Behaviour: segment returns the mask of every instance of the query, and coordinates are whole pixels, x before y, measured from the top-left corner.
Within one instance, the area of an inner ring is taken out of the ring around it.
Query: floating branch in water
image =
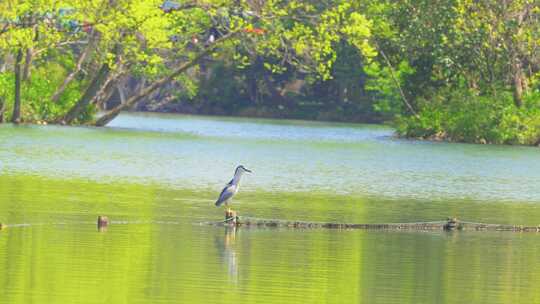
[[[504,224],[491,224],[460,221],[456,218],[448,218],[442,221],[401,223],[344,223],[322,222],[294,221],[289,220],[269,219],[246,217],[242,217],[230,214],[226,214],[226,221],[218,222],[210,222],[206,224],[218,226],[256,227],[279,228],[321,229],[348,229],[371,230],[417,231],[435,231],[439,230],[446,231],[460,230],[475,231],[501,231],[524,232],[540,232],[540,226],[502,225]]]

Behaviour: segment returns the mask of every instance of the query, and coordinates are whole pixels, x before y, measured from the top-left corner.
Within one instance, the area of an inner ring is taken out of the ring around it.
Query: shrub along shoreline
[[[509,92],[504,92],[495,97],[476,96],[466,92],[448,91],[433,97],[430,101],[421,101],[420,109],[417,116],[398,117],[395,122],[397,132],[401,137],[426,139],[440,141],[459,142],[483,144],[496,144],[519,145],[540,146],[540,94],[531,94],[525,97],[521,107],[516,107]]]

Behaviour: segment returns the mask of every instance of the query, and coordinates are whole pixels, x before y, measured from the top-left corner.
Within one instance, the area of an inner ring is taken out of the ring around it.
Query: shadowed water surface
[[[539,233],[435,233],[315,230],[229,229],[199,225],[204,221],[221,219],[223,212],[212,203],[238,162],[256,172],[244,179],[235,205],[240,214],[258,217],[341,222],[400,222],[442,220],[449,214],[469,221],[540,225],[540,150],[534,148],[468,145],[407,141],[393,138],[390,128],[377,126],[181,116],[132,114],[120,116],[108,129],[24,126],[0,127],[0,222],[9,224],[7,229],[0,231],[0,303],[221,303],[240,302],[253,303],[540,303]],[[103,213],[114,221],[107,231],[97,232],[95,218]]]

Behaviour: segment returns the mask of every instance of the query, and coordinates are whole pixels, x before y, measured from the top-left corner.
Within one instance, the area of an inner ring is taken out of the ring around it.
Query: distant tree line
[[[371,122],[391,121],[402,136],[480,143],[540,144],[540,4],[538,0],[361,0],[205,0],[201,1],[123,0],[86,1],[82,0],[14,0],[0,3],[0,121],[105,125],[124,110],[134,109],[212,114]]]

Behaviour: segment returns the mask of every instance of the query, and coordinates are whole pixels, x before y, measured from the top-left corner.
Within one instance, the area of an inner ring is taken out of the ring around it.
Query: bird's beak
[[[245,169],[246,172],[251,173],[253,172],[251,170]]]

